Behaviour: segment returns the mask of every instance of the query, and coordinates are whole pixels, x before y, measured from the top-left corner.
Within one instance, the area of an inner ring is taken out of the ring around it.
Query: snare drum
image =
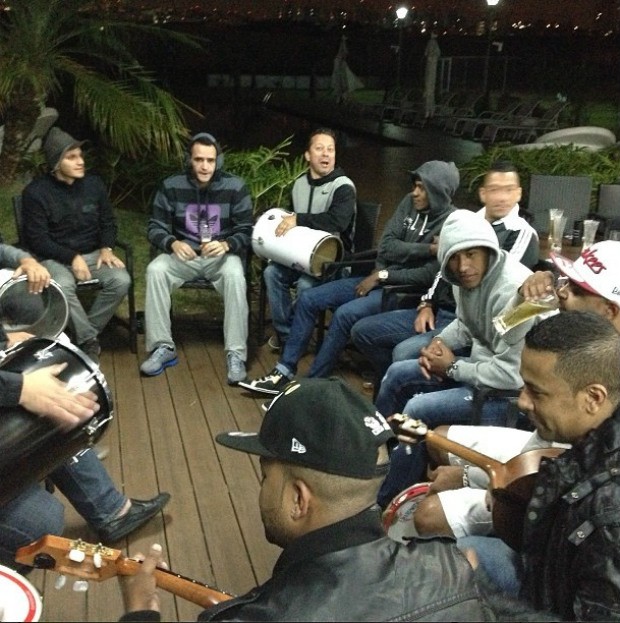
[[[302,226],[297,226],[291,229],[283,236],[276,236],[275,231],[282,218],[291,214],[285,210],[278,208],[272,208],[261,215],[254,226],[252,234],[252,247],[255,254],[315,277],[320,277],[322,273],[322,265],[326,262],[341,261],[343,254],[343,246],[339,237],[327,232]]]
[[[66,363],[67,367],[57,377],[77,393],[89,390],[97,395],[100,409],[91,419],[69,431],[61,431],[49,419],[32,414],[21,406],[0,408],[0,505],[17,495],[26,486],[42,479],[56,468],[78,452],[95,444],[104,432],[113,416],[113,401],[105,379],[98,366],[76,347],[70,343],[63,343],[43,338],[33,338],[16,345],[5,352],[6,356],[0,363],[0,370],[18,373],[29,372],[55,364]]]
[[[6,332],[17,331],[23,331],[39,337],[54,339],[60,335],[66,326],[69,316],[69,309],[65,295],[57,282],[51,280],[49,286],[40,294],[32,294],[28,292],[28,282],[26,274],[14,279],[10,278],[4,282],[0,288],[0,321]]]
[[[39,621],[41,615],[42,603],[39,593],[27,579],[15,571],[7,567],[0,565],[0,621],[25,622]]]
[[[412,485],[396,496],[387,507],[383,514],[383,525],[386,532],[392,539],[399,542],[406,543],[413,538],[418,536],[413,520],[413,516],[417,507],[421,500],[425,498],[429,491],[431,483],[426,482]]]

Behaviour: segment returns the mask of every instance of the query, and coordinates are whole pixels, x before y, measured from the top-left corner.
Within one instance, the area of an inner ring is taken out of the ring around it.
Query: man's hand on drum
[[[429,469],[428,474],[429,479],[431,482],[429,493],[437,493],[441,491],[459,489],[463,487],[463,466],[444,466],[440,465],[433,470]]]
[[[378,275],[379,271],[375,271],[356,286],[356,296],[361,297],[365,296],[381,282]]]
[[[111,268],[124,268],[125,266],[124,262],[114,254],[113,249],[107,247],[100,249],[99,257],[98,257],[96,265],[98,270],[103,264]]]
[[[72,271],[76,281],[83,281],[90,280],[92,276],[86,262],[82,256],[78,254],[73,259],[71,265]]]
[[[187,243],[183,241],[176,240],[172,243],[171,248],[174,255],[180,260],[185,262],[196,258],[197,255],[193,248]]]
[[[20,261],[20,266],[14,271],[13,278],[15,279],[22,275],[26,275],[28,283],[28,291],[32,294],[40,294],[43,290],[49,286],[51,278],[49,271],[42,265],[33,258],[25,258]]]
[[[550,271],[538,271],[528,276],[519,289],[519,293],[524,299],[531,300],[539,299],[554,293],[555,291],[554,282],[555,282],[553,273]]]
[[[429,380],[434,376],[440,378],[445,378],[445,369],[454,361],[455,357],[452,351],[438,338],[433,338],[428,346],[423,348],[418,361],[420,365],[422,374]]]
[[[229,252],[230,248],[227,241],[213,240],[201,245],[201,255],[204,257],[219,257]]]
[[[96,394],[90,391],[76,393],[69,390],[66,383],[60,381],[57,377],[68,364],[62,363],[42,368],[23,374],[23,383],[19,403],[23,407],[28,411],[41,416],[46,417],[53,421],[55,425],[64,430],[69,430],[92,417],[100,409]]]
[[[283,217],[281,221],[276,228],[275,233],[276,237],[284,236],[289,230],[297,226],[296,219],[296,214],[291,214],[291,215]]]
[[[147,610],[160,611],[160,601],[154,576],[154,572],[157,567],[168,569],[167,565],[163,560],[161,544],[153,544],[146,556],[139,554],[132,558],[142,561],[139,571],[134,576],[118,576],[126,612],[131,612]]]

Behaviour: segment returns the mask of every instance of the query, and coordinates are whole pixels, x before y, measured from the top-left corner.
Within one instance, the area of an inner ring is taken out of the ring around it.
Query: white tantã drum
[[[418,505],[427,495],[431,485],[429,482],[413,484],[396,496],[387,507],[383,514],[383,525],[385,530],[389,537],[398,542],[406,543],[413,538],[418,536],[413,520],[413,515]]]
[[[23,275],[15,279],[11,279],[13,271],[1,270],[0,275],[0,322],[6,331],[23,331],[39,337],[55,339],[62,333],[68,321],[69,311],[67,300],[60,286],[52,279],[49,285],[41,294],[29,294],[27,276]]]
[[[340,238],[327,232],[302,226],[297,226],[291,229],[283,236],[276,237],[275,231],[282,218],[292,213],[279,208],[271,208],[261,215],[254,226],[252,236],[252,247],[255,254],[263,258],[268,259],[315,277],[320,277],[322,273],[322,265],[326,262],[341,261],[343,254],[343,246]]]
[[[39,621],[41,615],[42,603],[39,593],[27,579],[10,568],[0,565],[0,621],[23,622]]]

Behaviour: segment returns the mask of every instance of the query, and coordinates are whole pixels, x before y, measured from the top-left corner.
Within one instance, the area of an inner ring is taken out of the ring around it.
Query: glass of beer
[[[513,307],[506,309],[497,316],[493,318],[493,325],[500,335],[503,335],[513,328],[534,317],[551,311],[557,309],[558,305],[558,297],[554,294],[550,294],[537,300],[526,300]]]

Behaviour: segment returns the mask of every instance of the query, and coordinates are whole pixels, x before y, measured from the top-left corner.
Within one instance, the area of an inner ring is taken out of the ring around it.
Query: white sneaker
[[[144,361],[140,367],[142,374],[149,376],[155,376],[161,374],[165,368],[176,365],[178,361],[176,350],[174,346],[164,345],[160,345],[152,352],[148,359]]]
[[[227,353],[227,379],[229,385],[236,385],[247,378],[245,363],[237,353],[231,351]]]

